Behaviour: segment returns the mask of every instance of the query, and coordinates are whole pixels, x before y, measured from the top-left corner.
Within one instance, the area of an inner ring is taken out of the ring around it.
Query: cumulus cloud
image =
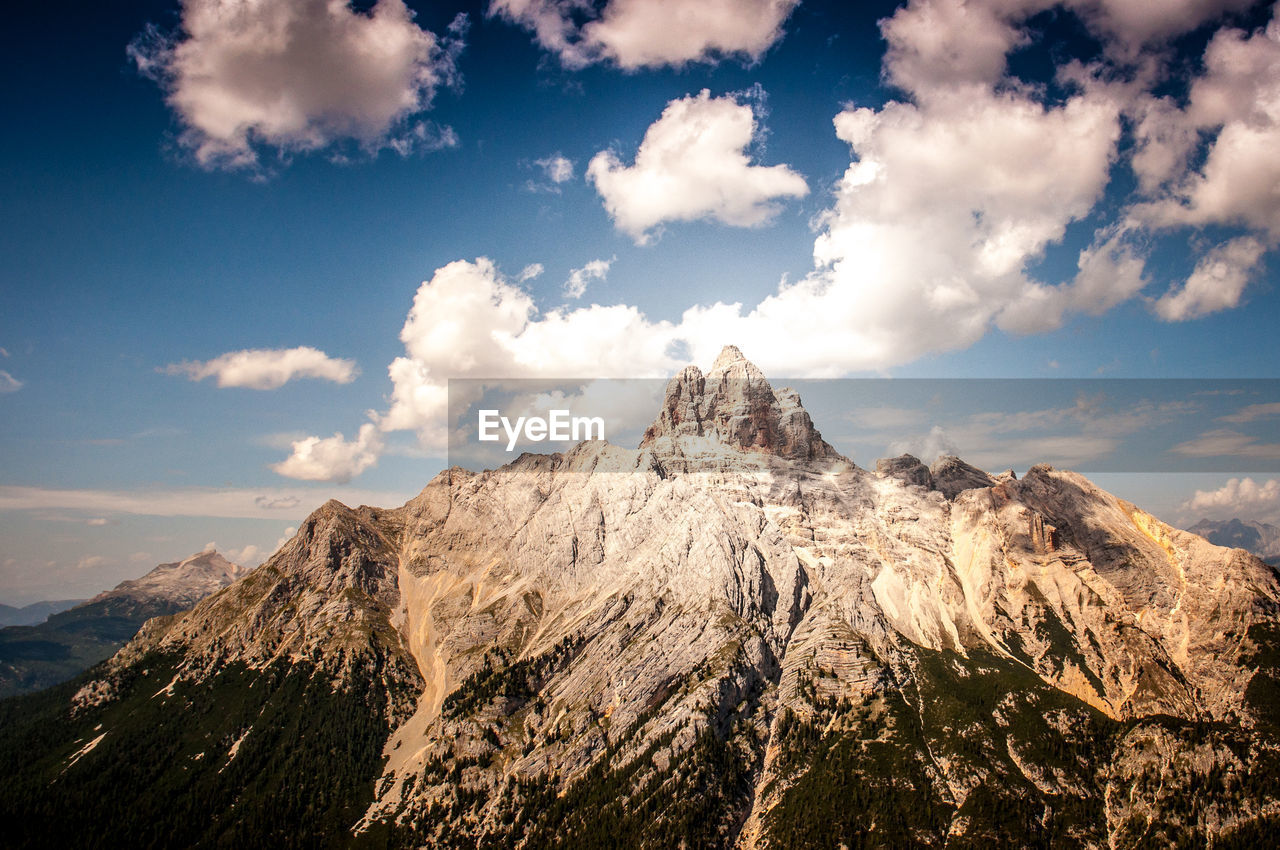
[[[348,140],[371,152],[389,146],[404,154],[417,147],[437,147],[457,143],[451,132],[414,118],[429,108],[437,89],[454,81],[467,19],[460,15],[444,39],[420,28],[403,0],[378,0],[366,11],[357,11],[341,0],[183,0],[180,31],[165,35],[152,26],[129,46],[129,56],[141,72],[158,81],[183,128],[178,140],[204,167],[257,168],[263,148],[283,154],[320,150]]]
[[[1265,251],[1265,246],[1254,237],[1239,237],[1215,248],[1197,263],[1196,267],[1181,288],[1171,290],[1154,302],[1154,310],[1159,317],[1167,321],[1185,321],[1237,306],[1245,289],[1257,270]]]
[[[1183,101],[1156,96],[1177,70],[1166,61],[1163,44],[1241,5],[1235,0],[1175,0],[1144,18],[1118,0],[912,0],[881,24],[887,47],[882,71],[899,97],[874,106],[847,104],[833,119],[835,134],[850,147],[850,163],[816,221],[813,270],[755,303],[700,303],[667,320],[625,304],[540,310],[531,296],[484,258],[441,266],[419,289],[400,336],[406,352],[390,364],[390,407],[369,419],[382,432],[414,430],[425,451],[440,452],[446,444],[447,380],[452,377],[631,377],[667,375],[689,361],[709,365],[722,343],[735,342],[768,373],[780,376],[829,377],[893,367],[926,355],[967,347],[991,332],[1034,333],[1058,327],[1073,314],[1097,315],[1141,297],[1161,320],[1189,319],[1239,304],[1275,243],[1280,177],[1266,143],[1277,123],[1280,78],[1273,56],[1280,34],[1275,22],[1257,33],[1225,29],[1213,36]],[[631,164],[613,150],[593,156],[585,171],[619,230],[644,244],[668,222],[708,219],[736,226],[758,226],[777,214],[780,201],[807,193],[806,180],[786,166],[752,163],[758,116],[743,96],[714,97],[705,92],[672,101],[647,131]],[[570,67],[605,60],[629,67],[589,39],[612,13],[584,0],[497,0],[489,12],[525,24]],[[1008,56],[1038,39],[1034,16],[1061,4],[1073,11],[1104,47],[1088,64],[1061,57],[1053,85],[1027,83],[1010,74]],[[1195,270],[1163,295],[1146,294],[1156,282],[1147,261],[1153,234],[1189,231]],[[1227,449],[1253,457],[1269,456],[1274,447],[1244,435],[1219,433],[1185,444],[1183,453]],[[1115,444],[1113,434],[1064,435],[1056,450],[1070,457],[1099,456]],[[1082,233],[1071,274],[1046,271],[1046,254]],[[1137,177],[1136,193],[1107,199],[1112,175],[1127,164]]]
[[[107,559],[102,556],[94,555],[80,558],[76,565],[77,569],[94,569],[108,563]]]
[[[261,390],[277,389],[295,378],[315,378],[342,384],[351,383],[360,373],[353,360],[334,358],[317,349],[305,346],[288,349],[255,349],[230,352],[208,361],[186,361],[165,367],[164,372],[173,375],[184,375],[194,382],[215,376],[218,387],[242,387]]]
[[[580,299],[592,281],[604,281],[615,258],[609,260],[597,259],[589,262],[581,268],[571,270],[570,274],[563,287],[565,296],[572,299]]]
[[[608,62],[627,70],[667,66],[680,67],[692,62],[715,63],[728,56],[757,61],[783,35],[782,26],[800,0],[608,0],[602,4],[599,0],[492,0],[488,13],[530,30],[541,47],[557,55],[565,68],[578,69],[597,62]]]
[[[1231,478],[1219,489],[1206,491],[1198,490],[1183,506],[1186,510],[1234,516],[1250,515],[1257,512],[1258,507],[1273,508],[1280,505],[1280,482],[1273,478],[1260,484],[1251,478]]]
[[[1280,239],[1280,163],[1272,152],[1280,147],[1280,19],[1274,18],[1265,29],[1252,34],[1236,29],[1222,29],[1212,38],[1204,53],[1205,73],[1194,81],[1187,106],[1179,110],[1163,100],[1148,108],[1135,167],[1146,187],[1162,187],[1155,202],[1138,207],[1137,213],[1147,221],[1160,226],[1222,224],[1243,225],[1263,234],[1273,243]],[[1198,147],[1200,134],[1211,134],[1200,168],[1189,171],[1188,164]]]
[[[711,218],[732,226],[751,227],[768,223],[780,210],[777,199],[805,196],[809,190],[804,178],[785,165],[765,166],[753,165],[748,150],[757,137],[758,127],[752,107],[731,96],[713,98],[705,88],[698,94],[669,102],[659,119],[647,129],[632,165],[624,165],[614,151],[597,152],[588,165],[587,175],[596,188],[616,225],[642,245],[652,238],[651,231],[666,222]]]
[[[24,386],[24,382],[13,377],[8,371],[0,370],[0,394],[14,392],[20,389]]]
[[[544,266],[540,263],[534,263],[526,265],[517,278],[519,282],[524,282],[535,279],[543,274],[545,270]]]
[[[389,411],[373,418],[382,431],[415,430],[423,447],[440,453],[447,443],[448,378],[506,377],[661,377],[677,363],[664,352],[673,339],[673,324],[651,321],[634,306],[593,306],[540,313],[529,294],[505,278],[491,261],[483,257],[473,262],[458,260],[441,268],[419,288],[400,335],[406,352],[387,367],[393,388]]]
[[[280,475],[298,480],[347,482],[375,464],[383,448],[383,437],[374,424],[365,424],[360,429],[355,439],[349,441],[339,432],[328,438],[308,437],[293,443],[291,456],[270,467]]]

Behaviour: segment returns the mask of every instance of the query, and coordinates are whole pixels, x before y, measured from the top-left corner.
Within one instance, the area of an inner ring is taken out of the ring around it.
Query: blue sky
[[[711,2],[512,0],[468,4],[366,3],[348,9],[313,0],[254,0],[232,16],[219,0],[184,0],[66,10],[31,4],[9,28],[2,156],[0,331],[0,602],[82,596],[212,543],[247,562],[265,557],[306,512],[332,495],[352,503],[401,504],[442,467],[442,389],[449,378],[662,377],[689,360],[705,367],[729,341],[776,377],[1275,378],[1280,179],[1280,25],[1270,2],[1163,2],[1140,16],[1121,0],[989,0],[864,4],[754,0]],[[1203,511],[1275,519],[1280,497],[1265,470],[1224,453],[1220,473],[1107,480],[1106,484],[1177,522]],[[1263,445],[1275,421],[1263,415],[1248,424]]]

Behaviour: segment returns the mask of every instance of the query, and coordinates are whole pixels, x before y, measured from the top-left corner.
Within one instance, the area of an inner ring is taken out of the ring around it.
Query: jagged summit
[[[762,371],[746,358],[736,346],[728,345],[718,355],[710,371],[705,374],[696,366],[687,367],[669,381],[658,416],[645,432],[640,448],[669,449],[682,438],[709,438],[734,448],[768,454],[792,460],[846,460],[824,441],[805,410],[797,393],[788,388],[775,391]]]
[[[763,372],[744,356],[739,348],[734,345],[726,345],[720,350],[707,376],[728,371],[739,366],[744,371],[763,378]]]

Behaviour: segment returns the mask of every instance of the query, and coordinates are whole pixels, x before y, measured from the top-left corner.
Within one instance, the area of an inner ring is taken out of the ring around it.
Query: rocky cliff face
[[[1075,474],[1043,466],[994,478],[952,457],[928,467],[910,457],[862,471],[824,442],[793,393],[777,391],[734,349],[727,349],[706,376],[691,366],[671,381],[662,407],[637,451],[590,441],[563,455],[527,455],[497,471],[443,471],[411,502],[393,511],[326,505],[259,571],[174,618],[158,621],[76,691],[73,714],[85,739],[105,735],[87,756],[68,743],[46,769],[112,764],[113,708],[139,700],[160,667],[171,700],[217,702],[217,679],[233,668],[267,693],[301,669],[382,729],[379,758],[360,741],[341,811],[353,812],[351,842],[383,846],[773,846],[1056,845],[1111,847],[1261,840],[1280,824],[1277,713],[1280,589],[1273,571],[1253,557],[1170,527]],[[186,766],[197,772],[240,763],[240,742],[274,734],[247,714],[231,729],[212,733]]]

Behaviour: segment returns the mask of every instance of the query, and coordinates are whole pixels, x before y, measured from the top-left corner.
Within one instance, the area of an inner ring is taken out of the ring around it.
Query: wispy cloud
[[[1265,443],[1253,436],[1229,429],[1215,429],[1204,433],[1193,439],[1175,445],[1170,451],[1177,454],[1194,457],[1227,457],[1275,460],[1280,458],[1280,443]]]
[[[1280,403],[1251,404],[1232,414],[1220,417],[1219,421],[1237,424],[1245,424],[1260,418],[1275,416],[1280,416]]]
[[[119,514],[172,517],[176,516],[294,520],[302,518],[331,497],[350,505],[365,504],[388,507],[403,504],[411,494],[327,486],[322,491],[297,488],[267,488],[263,489],[209,488],[162,489],[139,491],[46,488],[0,485],[0,511],[36,511],[47,510],[82,511],[96,518]]]
[[[563,287],[563,291],[566,297],[572,299],[580,299],[592,281],[604,281],[616,257],[607,260],[597,259],[589,262],[581,268],[571,270],[570,274]]]

